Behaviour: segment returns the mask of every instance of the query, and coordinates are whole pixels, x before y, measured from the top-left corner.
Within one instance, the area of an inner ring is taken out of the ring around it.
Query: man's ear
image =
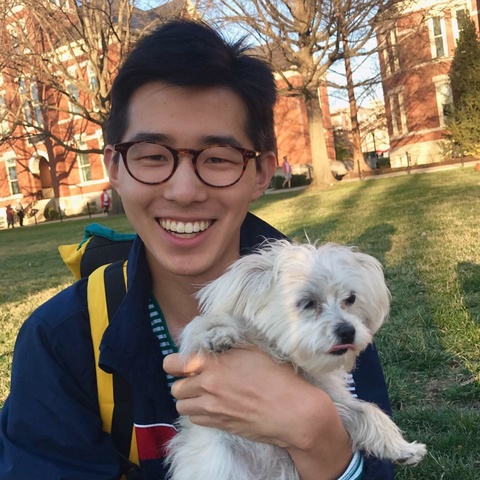
[[[268,188],[270,181],[274,174],[277,166],[277,160],[276,155],[272,152],[266,152],[262,154],[261,161],[261,170],[257,170],[256,175],[256,186],[254,192],[252,196],[252,201],[258,199],[264,192]]]
[[[116,189],[118,189],[118,177],[119,163],[118,152],[115,151],[112,145],[107,145],[104,150],[104,163],[107,170],[111,185]],[[114,158],[117,154],[117,158],[115,160]]]

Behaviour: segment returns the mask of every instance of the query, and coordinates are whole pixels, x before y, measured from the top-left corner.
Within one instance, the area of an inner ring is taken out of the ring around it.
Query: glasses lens
[[[212,186],[227,186],[236,182],[241,178],[244,168],[244,164],[243,155],[238,151],[232,148],[226,147],[212,147],[202,151],[197,160],[197,171],[202,180]]]
[[[167,179],[173,171],[174,165],[174,158],[172,153],[164,146],[153,143],[143,142],[132,145],[128,150],[126,160],[131,173],[136,179],[146,183],[159,183]]]

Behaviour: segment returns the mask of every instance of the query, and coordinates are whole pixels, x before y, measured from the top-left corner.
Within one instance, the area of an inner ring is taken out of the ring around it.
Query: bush
[[[59,219],[60,215],[58,211],[55,209],[50,207],[46,207],[44,211],[44,216],[46,220],[55,220]]]
[[[99,212],[97,204],[94,202],[89,202],[85,204],[82,210],[82,214],[85,215],[97,213]]]
[[[377,167],[378,168],[390,168],[391,166],[389,157],[378,157],[376,161]]]
[[[312,181],[304,174],[293,174],[291,181],[291,187],[296,187],[309,185]],[[271,181],[270,187],[274,189],[281,189],[284,181],[286,177],[278,175],[280,176],[274,176]]]

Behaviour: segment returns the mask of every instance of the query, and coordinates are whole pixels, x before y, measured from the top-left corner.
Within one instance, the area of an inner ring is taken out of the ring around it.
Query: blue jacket
[[[120,478],[120,469],[115,448],[111,436],[103,432],[97,397],[94,359],[89,323],[86,295],[86,279],[82,279],[54,297],[36,310],[20,329],[14,352],[11,391],[0,416],[0,480],[111,480]],[[163,444],[172,434],[177,413],[167,385],[162,365],[163,359],[158,341],[148,321],[148,299],[151,292],[151,279],[141,240],[137,237],[130,252],[128,266],[128,291],[114,317],[105,331],[100,349],[100,365],[106,372],[117,372],[132,386],[134,413],[142,476],[148,480],[161,480],[165,477]],[[386,388],[378,356],[374,348],[370,348],[362,355],[354,376],[359,397],[376,403],[389,413],[390,410]],[[255,217],[249,216],[246,220],[254,226],[242,232],[241,253],[246,254],[265,237],[279,237],[279,233]],[[393,478],[392,466],[374,459],[365,459],[366,480],[388,480]]]

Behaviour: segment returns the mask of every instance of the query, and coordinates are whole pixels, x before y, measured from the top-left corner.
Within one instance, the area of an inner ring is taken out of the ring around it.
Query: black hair
[[[187,20],[173,20],[161,26],[139,41],[120,69],[111,89],[111,110],[106,126],[105,134],[107,143],[112,144],[119,143],[128,127],[129,109],[129,101],[134,92],[147,83],[161,82],[180,87],[225,87],[240,97],[246,106],[247,114],[245,132],[254,145],[255,150],[264,151],[276,151],[276,142],[274,130],[274,107],[276,100],[276,89],[273,73],[268,63],[247,53],[248,47],[245,43],[245,39],[230,43],[205,23]]]

